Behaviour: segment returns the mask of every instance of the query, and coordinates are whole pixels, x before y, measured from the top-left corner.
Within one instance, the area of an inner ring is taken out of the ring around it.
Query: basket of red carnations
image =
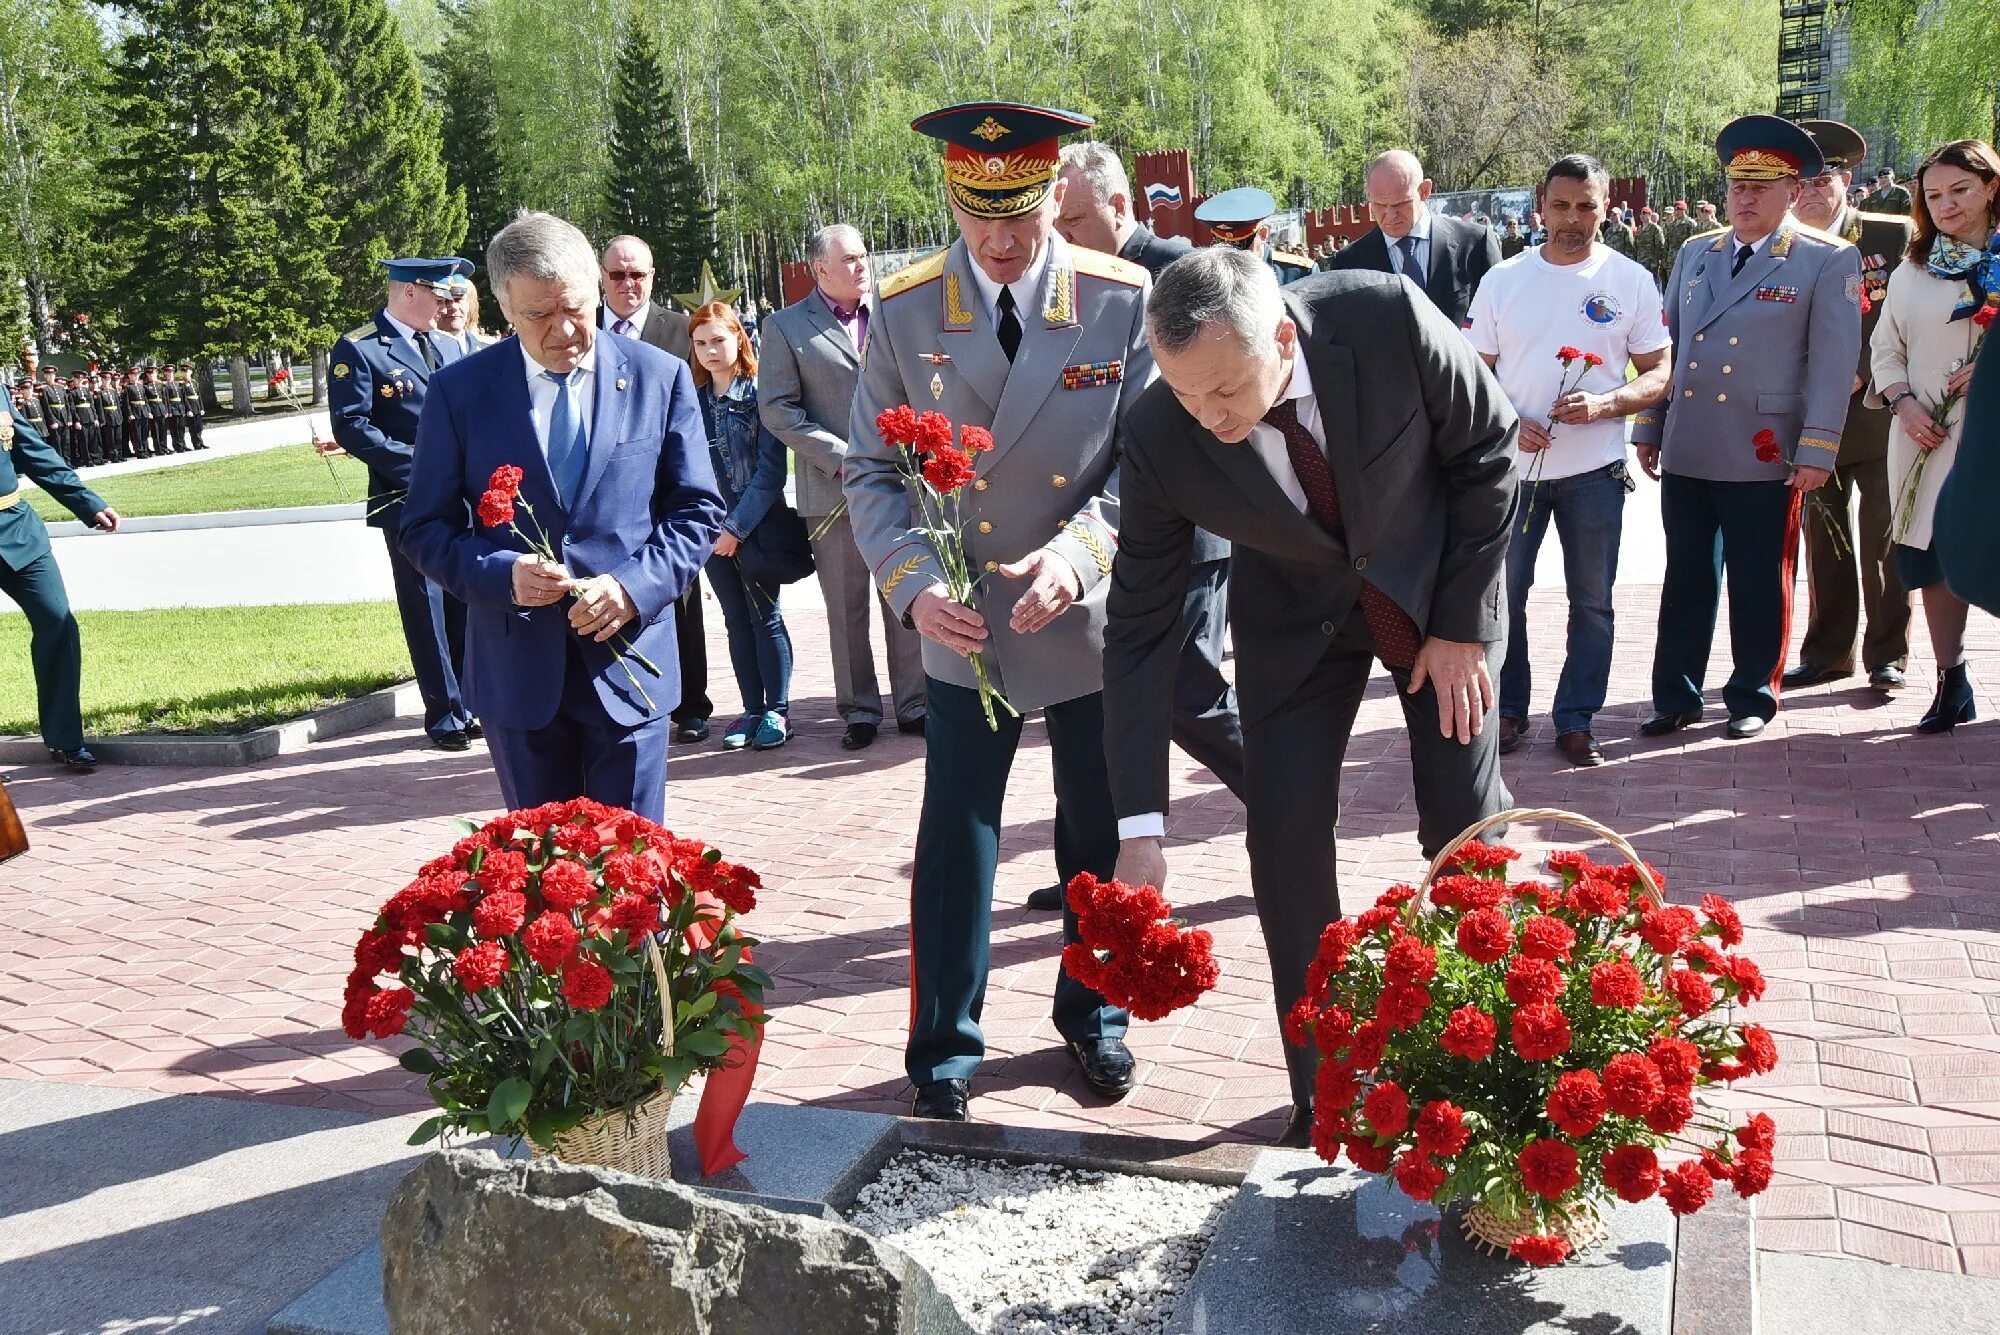
[[[697,840],[683,839],[635,813],[581,799],[508,813],[480,827],[461,822],[466,835],[388,901],[358,943],[343,1007],[343,1027],[352,1038],[412,1035],[418,1042],[399,1061],[421,1076],[442,1111],[416,1128],[413,1145],[452,1131],[524,1136],[559,1158],[663,1178],[668,1173],[667,1115],[675,1094],[697,1073],[733,1071],[741,1088],[723,1114],[730,1125],[747,1089],[767,978],[754,964],[735,917],[753,909],[760,878]],[[735,1154],[724,1125],[716,1162]],[[707,1169],[715,1142],[696,1127]]]
[[[1772,1070],[1775,1044],[1762,1026],[1736,1023],[1733,1010],[1762,996],[1765,980],[1752,960],[1733,951],[1744,939],[1739,915],[1720,896],[1704,896],[1699,912],[1662,902],[1662,880],[1617,833],[1571,812],[1537,809],[1505,811],[1473,826],[1436,857],[1420,887],[1395,886],[1365,912],[1329,925],[1286,1028],[1288,1040],[1318,1048],[1313,1147],[1329,1163],[1342,1152],[1365,1171],[1390,1174],[1403,1193],[1422,1201],[1469,1203],[1462,1225],[1469,1239],[1534,1265],[1556,1264],[1602,1237],[1607,1208],[1660,1195],[1677,1216],[1701,1209],[1721,1181],[1746,1198],[1766,1188],[1773,1172],[1774,1124],[1761,1114],[1734,1131],[1696,1111],[1700,1086]],[[1515,851],[1476,842],[1482,832],[1509,821],[1553,821],[1583,828],[1605,839],[1625,857],[1624,865],[1599,865],[1571,850],[1548,859],[1559,884],[1508,880]],[[1693,1156],[1665,1169],[1659,1153],[1676,1140]]]

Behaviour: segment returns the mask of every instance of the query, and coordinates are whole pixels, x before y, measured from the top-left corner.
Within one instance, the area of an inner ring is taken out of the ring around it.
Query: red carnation
[[[1556,355],[1558,360],[1566,364],[1580,358],[1584,355],[1581,350],[1569,345],[1564,345],[1557,350]]]
[[[1376,906],[1364,911],[1355,917],[1354,924],[1359,934],[1378,933],[1385,928],[1389,929],[1392,937],[1399,936],[1402,931],[1401,923],[1402,913],[1398,908]]]
[[[876,420],[877,429],[886,444],[893,448],[911,445],[915,442],[917,417],[913,410],[907,405],[899,405],[879,413]]]
[[[1546,1199],[1556,1199],[1575,1186],[1580,1180],[1578,1156],[1574,1148],[1562,1142],[1549,1139],[1538,1139],[1525,1146],[1517,1156],[1517,1164],[1524,1184],[1529,1191]]]
[[[754,910],[756,903],[755,891],[762,887],[761,877],[753,869],[737,864],[721,861],[714,864],[715,881],[712,891],[729,909],[738,914],[746,914]],[[1207,933],[1189,933],[1206,939]]]
[[[1439,878],[1433,887],[1430,895],[1433,905],[1442,908],[1456,908],[1467,911],[1497,907],[1509,897],[1506,883],[1486,877],[1467,874],[1454,874]]]
[[[488,487],[506,493],[510,496],[517,494],[525,476],[524,471],[518,466],[507,464],[496,467],[489,478]]]
[[[1760,447],[1774,445],[1778,442],[1775,432],[1769,428],[1764,428],[1757,431],[1753,436],[1753,444]]]
[[[1706,894],[1701,901],[1701,912],[1718,930],[1718,938],[1724,946],[1733,948],[1741,943],[1744,933],[1740,916],[1729,902],[1717,894]]]
[[[1351,1015],[1344,1009],[1330,1006],[1319,1011],[1313,1026],[1315,1042],[1322,1054],[1331,1057],[1347,1045],[1353,1036]]]
[[[1467,914],[1458,925],[1456,936],[1458,946],[1464,954],[1481,964],[1493,963],[1507,954],[1513,939],[1512,926],[1505,914],[1498,909],[1481,908]]]
[[[1674,1215],[1686,1215],[1696,1212],[1706,1204],[1712,1195],[1713,1182],[1699,1160],[1688,1160],[1665,1173],[1658,1191]]]
[[[1356,1030],[1349,1048],[1348,1064],[1351,1070],[1358,1072],[1373,1071],[1381,1062],[1389,1034],[1387,1027],[1379,1020],[1370,1020]]]
[[[1525,1006],[1516,1011],[1511,1024],[1511,1036],[1515,1048],[1524,1059],[1532,1061],[1550,1060],[1568,1051],[1571,1045],[1571,1030],[1566,1016],[1554,1005],[1544,1003]]]
[[[1603,1079],[1610,1107],[1621,1116],[1638,1118],[1645,1116],[1658,1106],[1665,1092],[1665,1085],[1658,1067],[1645,1056],[1634,1053],[1623,1053],[1611,1058],[1604,1068]]]
[[[1517,1238],[1510,1243],[1509,1250],[1511,1256],[1529,1265],[1543,1267],[1558,1264],[1567,1259],[1571,1251],[1570,1243],[1560,1235],[1542,1234],[1531,1234]]]
[[[1776,1129],[1774,1120],[1767,1114],[1759,1113],[1752,1116],[1744,1126],[1736,1130],[1734,1134],[1740,1145],[1747,1150],[1759,1150],[1767,1152],[1774,1150],[1776,1141]]]
[[[1628,1009],[1637,1007],[1643,999],[1644,993],[1643,979],[1629,958],[1620,955],[1593,966],[1590,975],[1592,1001],[1599,1006]]]
[[[919,455],[926,457],[952,449],[952,424],[944,414],[934,411],[926,411],[916,417],[912,446]]]
[[[354,958],[357,969],[366,977],[399,972],[403,958],[404,939],[400,933],[370,930],[364,933],[355,949]]]
[[[1575,850],[1561,850],[1549,855],[1547,863],[1549,870],[1558,874],[1566,888],[1594,868],[1586,854]]]
[[[1770,1152],[1750,1150],[1737,1155],[1732,1168],[1730,1179],[1738,1195],[1747,1198],[1762,1193],[1770,1184],[1774,1171],[1774,1161]]]
[[[477,507],[478,519],[483,526],[496,528],[511,525],[515,517],[514,499],[512,495],[498,489],[488,489],[481,494]]]
[[[1421,1022],[1432,998],[1428,990],[1416,984],[1392,983],[1382,993],[1378,1001],[1378,1017],[1392,1032],[1413,1027]]]
[[[1690,1091],[1670,1087],[1650,1113],[1646,1113],[1644,1120],[1650,1129],[1666,1136],[1677,1133],[1692,1120],[1695,1110]]]
[[[1970,317],[1973,324],[1983,329],[1990,327],[1995,322],[1996,314],[2000,314],[2000,308],[1996,308],[1995,304],[1990,300],[1984,304]]]
[[[1349,1137],[1345,1146],[1349,1158],[1358,1167],[1367,1172],[1380,1173],[1387,1171],[1394,1155],[1394,1145],[1378,1146],[1371,1141],[1358,1137]]]
[[[1774,1069],[1778,1062],[1779,1056],[1773,1036],[1763,1026],[1753,1024],[1743,1027],[1744,1044],[1737,1052],[1738,1060],[1754,1074],[1764,1074]]]
[[[504,891],[490,894],[472,908],[473,931],[478,937],[490,939],[508,936],[520,930],[525,919],[527,904],[526,897],[516,892]]]
[[[1317,1009],[1309,996],[1301,995],[1295,1001],[1287,1013],[1281,1027],[1284,1042],[1294,1047],[1303,1047],[1307,1040],[1307,1025],[1315,1020]]]
[[[1395,908],[1406,904],[1416,896],[1414,888],[1406,884],[1398,884],[1379,894],[1375,902],[1375,908]]]
[[[1430,1201],[1449,1175],[1447,1171],[1432,1160],[1428,1155],[1417,1150],[1406,1150],[1395,1159],[1394,1173],[1399,1188],[1408,1196],[1417,1201]]]
[[[1680,906],[1670,906],[1645,911],[1636,934],[1662,958],[1670,958],[1680,953],[1693,938],[1698,928],[1698,923],[1692,911]]]
[[[1595,873],[1600,869],[1592,868],[1593,874],[1582,876],[1567,890],[1564,905],[1579,916],[1615,918],[1623,916],[1628,905],[1628,894],[1623,888]]]
[[[1668,1089],[1686,1089],[1693,1085],[1700,1068],[1700,1054],[1693,1044],[1677,1036],[1664,1034],[1655,1038],[1648,1047],[1646,1056],[1658,1069]]]
[[[1602,366],[1604,363],[1604,359],[1601,355],[1590,352],[1585,352],[1582,358],[1588,366],[1593,368]]]
[[[970,456],[956,449],[944,448],[926,457],[921,470],[925,481],[939,493],[949,494],[969,484],[975,476],[975,468]]]
[[[1508,863],[1519,859],[1518,851],[1504,845],[1490,844],[1475,840],[1463,846],[1453,856],[1453,864],[1476,876],[1488,876],[1504,871]]]
[[[1469,1142],[1471,1132],[1464,1126],[1462,1109],[1446,1100],[1434,1100],[1424,1105],[1418,1117],[1416,1127],[1416,1144],[1419,1152],[1449,1159],[1460,1153]]]
[[[602,966],[587,958],[576,958],[564,968],[562,976],[562,996],[568,1005],[577,1010],[596,1010],[608,1003],[613,993],[612,974]]]
[[[526,857],[520,851],[510,849],[490,852],[485,855],[475,878],[481,889],[489,894],[519,892],[526,887],[528,877]]]
[[[1546,959],[1516,958],[1510,967],[1505,980],[1506,995],[1518,1005],[1525,1005],[1554,1002],[1562,995],[1566,982],[1559,968]]]
[[[367,998],[362,1020],[363,1036],[385,1038],[401,1033],[407,1023],[409,1009],[414,1003],[414,992],[405,986],[377,991]]]
[[[613,930],[624,930],[635,937],[658,931],[661,924],[660,908],[657,901],[640,895],[621,893],[615,897],[606,917],[607,926]]]
[[[1391,983],[1421,983],[1435,976],[1437,969],[1437,952],[1415,937],[1405,937],[1392,946],[1386,954],[1384,962],[1385,975]]]
[[[509,961],[506,947],[498,941],[488,941],[471,946],[457,955],[452,966],[456,976],[469,992],[477,993],[497,985],[505,975]]]
[[[1342,1067],[1340,1063],[1329,1060],[1321,1063],[1315,1078],[1314,1108],[1334,1113],[1349,1108],[1359,1092],[1359,1080],[1353,1073]]]
[[[657,863],[648,857],[621,851],[611,853],[604,861],[603,872],[606,885],[614,891],[651,897],[658,894],[661,878]]]
[[[1683,956],[1688,968],[1701,973],[1724,973],[1727,968],[1727,959],[1707,940],[1697,940],[1690,943]]]
[[[967,453],[989,452],[995,447],[992,435],[988,429],[972,424],[967,424],[960,428],[960,438],[962,447]]]
[[[1490,1056],[1495,1047],[1497,1032],[1495,1021],[1476,1006],[1468,1005],[1453,1010],[1440,1036],[1439,1045],[1443,1050],[1471,1061],[1481,1061]]]
[[[1352,920],[1340,919],[1328,925],[1322,932],[1318,946],[1318,956],[1325,961],[1330,969],[1336,971],[1343,969],[1349,952],[1359,938],[1359,932]]]
[[[537,966],[547,973],[557,972],[573,957],[580,939],[580,933],[563,912],[545,912],[537,917],[523,934],[523,947]]]
[[[1522,927],[1520,951],[1524,955],[1543,960],[1568,960],[1576,942],[1576,934],[1570,926],[1559,919],[1544,915],[1539,915],[1529,919]]]
[[[1761,999],[1766,989],[1766,982],[1760,968],[1749,958],[1742,956],[1730,956],[1723,961],[1722,971],[1736,985],[1742,1001],[1751,1002]]]
[[[1778,446],[1774,444],[1760,444],[1756,446],[1755,456],[1760,462],[1771,463],[1781,462],[1782,454]]]
[[[1363,1113],[1377,1137],[1393,1137],[1401,1135],[1408,1126],[1410,1109],[1407,1096],[1399,1085],[1392,1081],[1384,1081],[1372,1088],[1362,1103]]]
[[[569,910],[581,908],[595,898],[596,892],[588,869],[580,863],[566,859],[558,859],[543,869],[540,882],[540,892],[545,901],[554,908]]]
[[[1602,1120],[1606,1109],[1605,1093],[1594,1072],[1586,1069],[1565,1072],[1555,1083],[1546,1101],[1546,1111],[1549,1119],[1564,1135],[1577,1139],[1588,1136]]]
[[[1677,969],[1670,972],[1666,980],[1666,989],[1677,1001],[1684,1015],[1694,1018],[1704,1015],[1715,1005],[1716,997],[1714,987],[1699,974],[1686,969]]]
[[[1601,1156],[1601,1162],[1605,1182],[1621,1200],[1633,1203],[1645,1201],[1660,1189],[1662,1174],[1654,1149],[1643,1145],[1627,1143]]]

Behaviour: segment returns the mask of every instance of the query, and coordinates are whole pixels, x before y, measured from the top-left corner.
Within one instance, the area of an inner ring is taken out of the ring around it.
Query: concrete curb
[[[366,518],[366,504],[359,501],[341,504],[121,518],[120,533],[164,532],[313,523]],[[83,536],[97,531],[80,521],[71,520],[46,524],[51,537]]]
[[[304,716],[242,734],[195,736],[140,734],[87,739],[89,747],[101,762],[125,765],[244,766],[276,756],[303,752],[309,745],[396,718],[422,713],[422,700],[415,682],[405,682]],[[0,763],[30,764],[47,762],[48,752],[38,737],[0,737]]]

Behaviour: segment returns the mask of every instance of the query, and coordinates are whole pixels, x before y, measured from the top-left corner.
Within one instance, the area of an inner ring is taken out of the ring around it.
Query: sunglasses
[[[649,270],[606,270],[606,276],[614,282],[641,281],[650,278],[653,272]]]

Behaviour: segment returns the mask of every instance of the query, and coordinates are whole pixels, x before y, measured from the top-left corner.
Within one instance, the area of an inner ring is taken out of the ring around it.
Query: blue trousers
[[[387,546],[399,616],[425,710],[425,730],[433,736],[465,729],[471,721],[460,692],[459,673],[463,660],[465,607],[418,571],[400,551],[394,522],[382,528]]]
[[[44,546],[41,554],[17,570],[0,561],[0,590],[21,607],[31,631],[31,664],[36,683],[39,724],[44,744],[55,750],[77,750],[85,745],[80,708],[81,654],[79,627],[68,602],[65,587],[53,551]]]
[[[905,1069],[914,1083],[971,1078],[984,1054],[981,1017],[990,963],[990,918],[1003,800],[1023,721],[1003,714],[997,730],[988,729],[975,690],[928,679],[925,786],[915,853],[911,909],[911,1028]],[[1095,693],[1045,708],[1056,799],[1053,849],[1063,884],[1082,871],[1109,878],[1115,866],[1119,843],[1103,747],[1102,697]],[[1071,1042],[1124,1037],[1129,1016],[1057,968],[1052,1015],[1058,1032]],[[1075,914],[1064,904],[1064,941],[1077,941]]]
[[[607,717],[576,638],[568,646],[561,683],[550,683],[561,691],[557,712],[547,725],[532,730],[485,723],[487,741],[504,800],[510,810],[583,797],[636,812],[657,822],[664,822],[664,794],[671,719],[665,712],[634,728],[619,724]]]
[[[1729,717],[1773,718],[1778,706],[1775,683],[1786,647],[1791,599],[1792,552],[1797,544],[1794,492],[1782,481],[1714,481],[1669,474],[1662,478],[1661,503],[1667,555],[1652,674],[1652,701],[1655,712],[1699,714],[1725,570],[1728,582],[1732,671],[1722,690]]]
[[[728,558],[713,558],[704,566],[724,616],[732,666],[747,716],[771,712],[789,714],[789,686],[792,669],[792,647],[779,605],[780,586],[746,581],[736,560]]]
[[[1588,730],[1605,701],[1614,643],[1613,589],[1622,532],[1623,485],[1608,467],[1583,474],[1535,484],[1532,505],[1522,502],[1526,531],[1514,533],[1507,552],[1509,638],[1500,681],[1499,713],[1522,723],[1528,718],[1531,689],[1530,649],[1527,632],[1527,606],[1539,550],[1552,521],[1562,548],[1569,611],[1566,651],[1551,710],[1557,734]]]

